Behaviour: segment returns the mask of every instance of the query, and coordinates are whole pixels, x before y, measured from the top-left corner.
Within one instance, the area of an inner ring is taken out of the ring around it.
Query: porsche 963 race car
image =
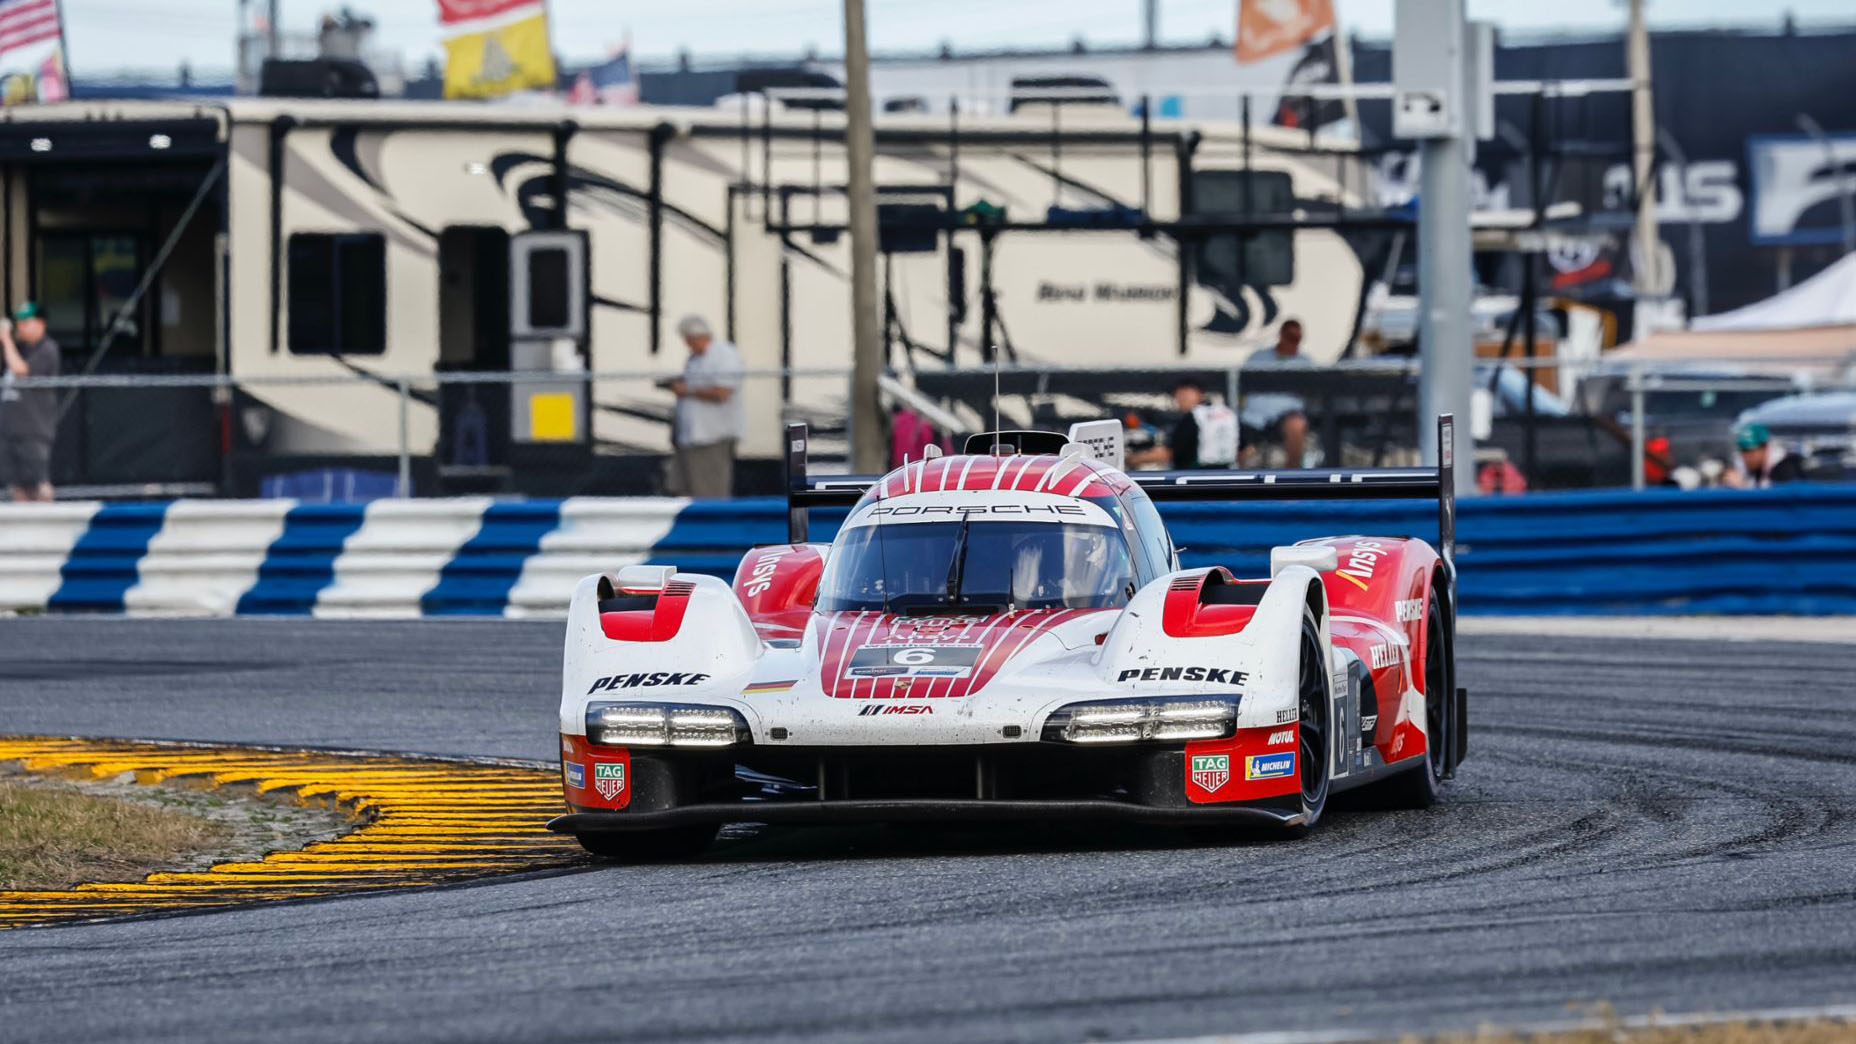
[[[1332,793],[1372,785],[1393,805],[1431,804],[1466,752],[1466,694],[1455,685],[1452,465],[1374,470],[1122,472],[1117,426],[1105,430],[977,434],[959,456],[930,454],[882,476],[808,476],[805,426],[788,428],[788,542],[749,551],[731,583],[667,566],[633,566],[580,581],[567,616],[560,724],[565,813],[549,823],[598,855],[644,857],[699,851],[726,821],[786,823],[1095,819],[1194,825],[1246,821],[1302,832],[1318,822]],[[1183,569],[1155,501],[1434,497],[1438,504],[1439,546],[1406,536],[1332,536],[1272,549],[1268,577],[1242,577],[1223,567]],[[850,505],[832,544],[807,542],[810,509]],[[1451,447],[1449,418],[1441,419],[1439,447]]]

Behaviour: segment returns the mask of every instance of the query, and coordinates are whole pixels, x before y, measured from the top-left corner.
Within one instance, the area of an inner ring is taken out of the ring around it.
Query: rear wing
[[[1155,501],[1242,500],[1437,499],[1440,555],[1455,573],[1455,489],[1453,451],[1454,416],[1444,413],[1437,421],[1440,462],[1436,467],[1379,468],[1375,469],[1132,471],[1127,476]],[[810,507],[853,504],[883,477],[866,475],[809,476],[807,462],[809,430],[803,422],[787,425],[786,492],[790,543],[804,543],[807,539]]]

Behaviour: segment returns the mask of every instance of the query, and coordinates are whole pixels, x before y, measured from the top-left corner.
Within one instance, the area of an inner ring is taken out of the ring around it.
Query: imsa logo
[[[611,800],[624,790],[626,785],[625,765],[621,763],[601,763],[594,766],[595,789],[604,799]]]
[[[1219,755],[1196,755],[1191,758],[1190,777],[1194,784],[1209,792],[1218,790],[1228,782],[1230,777],[1230,755]]]

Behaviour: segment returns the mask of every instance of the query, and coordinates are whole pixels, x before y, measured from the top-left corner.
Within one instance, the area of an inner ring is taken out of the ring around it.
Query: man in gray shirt
[[[15,314],[17,325],[0,317],[0,417],[0,472],[5,474],[15,501],[49,501],[54,498],[50,478],[51,451],[59,414],[57,389],[16,387],[18,378],[56,377],[60,371],[59,344],[48,335],[40,307],[30,300],[21,305]]]
[[[1308,421],[1304,402],[1299,396],[1283,393],[1259,393],[1245,396],[1241,416],[1243,425],[1262,431],[1266,439],[1280,442],[1283,452],[1281,467],[1295,469],[1309,466]],[[1309,368],[1314,364],[1299,352],[1303,334],[1300,322],[1290,317],[1281,323],[1276,344],[1253,351],[1245,363],[1245,368],[1279,369],[1284,368]]]
[[[716,498],[732,496],[735,450],[745,428],[743,406],[738,394],[744,368],[738,349],[728,341],[715,339],[706,321],[694,315],[681,320],[677,329],[691,352],[682,376],[665,384],[677,397],[673,435],[675,457],[673,492],[693,497]]]

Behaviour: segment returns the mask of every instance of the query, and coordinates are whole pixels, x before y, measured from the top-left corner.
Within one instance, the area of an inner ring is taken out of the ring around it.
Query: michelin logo
[[[1296,770],[1296,753],[1290,752],[1278,754],[1253,755],[1246,758],[1245,776],[1247,780],[1271,779],[1292,776]]]

